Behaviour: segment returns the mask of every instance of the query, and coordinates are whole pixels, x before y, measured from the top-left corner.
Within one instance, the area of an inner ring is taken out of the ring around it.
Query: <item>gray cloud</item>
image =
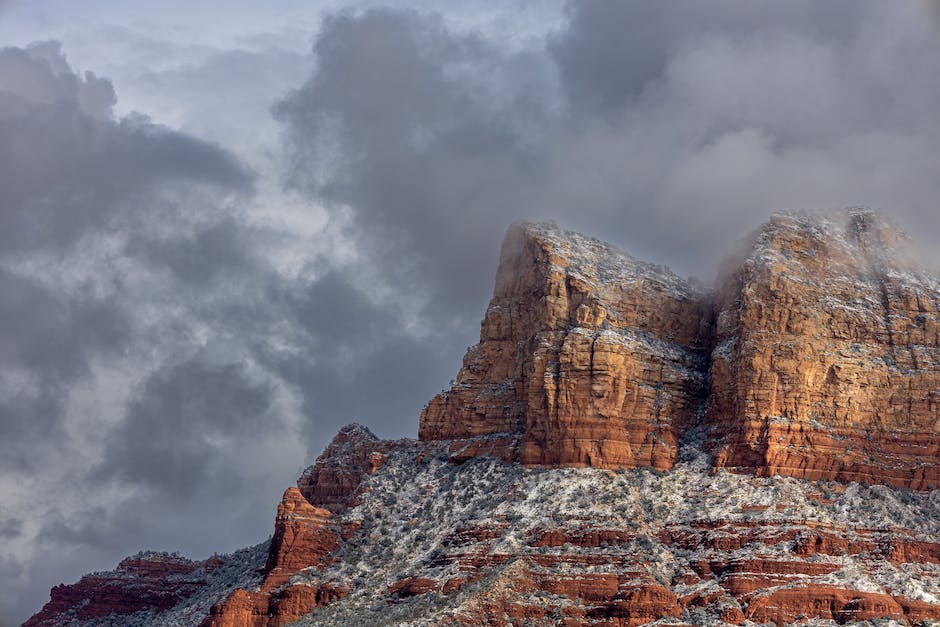
[[[854,35],[867,11],[866,3],[848,0],[820,3],[809,0],[758,4],[744,0],[719,0],[705,4],[691,0],[669,0],[654,3],[589,0],[570,4],[566,8],[568,27],[549,40],[549,50],[558,65],[566,95],[576,114],[592,115],[619,112],[654,82],[663,79],[669,63],[674,57],[712,37],[720,37],[738,41],[775,32],[793,32],[811,41],[828,41],[841,46]]]
[[[8,518],[0,519],[0,537],[11,539],[18,537],[22,533],[23,525],[23,521],[18,518],[12,517]]]
[[[206,286],[228,274],[251,273],[258,262],[253,258],[249,240],[250,231],[231,217],[226,217],[194,232],[160,237],[131,236],[125,251],[134,258],[143,258],[148,265],[167,268],[179,280],[187,284]]]
[[[147,238],[141,227],[154,219],[153,211],[167,208],[161,187],[169,182],[182,188],[196,184],[238,191],[247,189],[251,178],[233,157],[213,146],[154,125],[141,118],[115,120],[110,116],[115,97],[110,82],[88,73],[82,78],[72,72],[56,42],[46,42],[23,49],[0,49],[0,190],[0,259],[0,287],[5,295],[0,307],[0,362],[7,373],[0,396],[0,410],[4,413],[1,463],[7,468],[34,469],[45,462],[35,449],[55,448],[62,437],[63,408],[72,385],[90,375],[90,360],[123,352],[132,338],[134,323],[130,305],[122,299],[124,288],[112,268],[103,267],[89,276],[69,276],[68,271],[54,276],[30,271],[23,260],[46,249],[61,257],[85,253],[68,249],[83,237],[123,230],[135,231],[135,237]]]
[[[151,210],[153,202],[145,196],[170,179],[177,184],[208,184],[237,189],[248,189],[251,175],[230,155],[217,147],[151,123],[146,117],[138,115],[115,121],[110,114],[116,98],[110,82],[88,73],[82,78],[71,72],[57,42],[47,42],[24,49],[8,48],[0,49],[0,75],[4,78],[0,92],[0,187],[5,191],[0,199],[0,245],[5,252],[49,246],[60,248],[74,243],[80,236],[94,228],[136,228],[142,214]]]
[[[470,341],[469,334],[440,329],[419,337],[408,331],[393,307],[373,302],[341,272],[333,270],[303,291],[288,285],[278,294],[272,294],[268,304],[304,332],[302,343],[309,350],[287,353],[262,346],[258,351],[259,359],[286,381],[303,391],[305,421],[303,427],[309,447],[308,460],[316,455],[340,426],[353,421],[366,421],[387,438],[415,434],[417,416],[422,406],[450,378],[455,358]]]
[[[102,569],[146,537],[168,539],[153,528],[117,514],[126,508],[160,528],[152,508],[196,511],[196,519],[222,501],[235,513],[248,504],[270,511],[269,496],[233,501],[237,485],[256,481],[269,486],[268,471],[222,472],[229,453],[252,459],[242,448],[247,440],[272,446],[244,417],[262,421],[271,383],[246,379],[236,351],[215,356],[212,368],[193,358],[192,341],[205,317],[206,302],[225,300],[239,270],[252,276],[263,267],[247,249],[250,239],[238,209],[252,193],[253,174],[230,153],[209,143],[155,124],[142,115],[114,117],[115,92],[109,80],[72,71],[56,41],[21,48],[0,48],[0,292],[0,466],[5,510],[0,532],[7,540],[0,549],[0,566],[18,565],[0,605],[13,608],[20,621],[38,608],[51,586],[88,569],[90,562]],[[10,479],[48,496],[39,512]],[[147,372],[139,397],[122,399],[126,388]],[[79,549],[92,561],[66,563],[56,556]],[[269,416],[267,429],[284,439],[284,422]],[[96,472],[95,460],[103,455],[112,466],[107,473]],[[212,285],[211,296],[186,287]],[[237,530],[222,531],[232,545]],[[212,490],[226,488],[227,494],[212,498]],[[188,535],[167,522],[179,537]]]
[[[938,55],[934,43],[924,38],[911,7],[890,9],[872,2],[805,2],[758,4],[729,0],[707,4],[679,1],[655,3],[595,1],[568,5],[566,27],[549,38],[545,54],[512,52],[481,36],[448,30],[436,19],[397,10],[342,14],[326,22],[316,46],[318,68],[307,83],[278,105],[294,164],[292,181],[322,201],[351,209],[361,247],[372,255],[378,282],[426,288],[431,304],[426,312],[440,321],[460,315],[484,299],[493,266],[494,246],[506,224],[516,217],[557,217],[570,226],[601,234],[643,255],[707,276],[714,271],[721,248],[776,209],[868,203],[882,206],[918,223],[934,187],[930,178],[919,178],[923,161],[937,161],[920,137],[937,134],[927,103],[934,102],[938,82],[922,60]],[[909,36],[901,38],[878,28],[887,21]],[[888,71],[888,67],[910,66],[907,72]],[[871,170],[885,165],[877,179]]]
[[[930,17],[933,21],[939,34],[940,32],[940,1],[936,0],[922,0],[922,3]]]
[[[2,421],[0,444],[0,468],[9,471],[35,471],[45,463],[45,455],[51,454],[62,438],[62,413],[69,384],[88,374],[90,357],[119,351],[129,336],[129,323],[120,305],[81,295],[71,297],[49,290],[34,279],[15,275],[0,267],[0,291],[5,295],[0,304],[0,362],[8,373],[7,391],[0,395],[0,414]]]
[[[101,475],[131,482],[136,485],[151,486],[176,494],[184,494],[197,488],[193,477],[206,478],[209,473],[227,472],[225,468],[211,468],[235,440],[250,439],[276,427],[275,418],[268,414],[272,399],[272,390],[266,383],[251,381],[241,364],[212,364],[197,359],[162,369],[149,379],[131,403],[126,420],[111,436],[106,457],[97,472]]]
[[[315,48],[319,67],[308,82],[278,105],[276,112],[285,125],[292,162],[291,181],[326,203],[354,207],[354,238],[360,239],[360,250],[382,274],[375,279],[401,286],[421,284],[436,296],[428,308],[476,317],[491,279],[480,268],[495,268],[499,234],[510,221],[518,177],[536,156],[526,144],[529,132],[536,131],[545,115],[542,98],[551,75],[544,59],[536,55],[507,53],[477,35],[458,35],[447,30],[440,19],[414,13],[374,9],[361,15],[339,14],[327,20]]]

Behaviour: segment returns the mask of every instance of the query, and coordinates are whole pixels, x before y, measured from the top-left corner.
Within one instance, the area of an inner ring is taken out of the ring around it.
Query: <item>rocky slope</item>
[[[24,625],[28,627],[55,627],[63,625],[132,625],[163,624],[188,625],[198,624],[213,605],[226,597],[233,589],[257,585],[268,550],[268,542],[228,555],[215,556],[199,563],[172,554],[147,552],[122,560],[114,571],[89,574],[72,585],[59,585],[52,589],[50,601]]]
[[[903,234],[871,211],[849,211],[831,215],[778,215],[753,235],[742,252],[728,260],[714,293],[593,240],[548,225],[514,224],[504,242],[493,301],[453,387],[433,399],[420,416],[419,440],[381,441],[357,424],[346,427],[281,500],[271,543],[202,564],[151,554],[53,591],[51,602],[28,624],[265,626],[289,625],[516,625],[929,624],[940,619],[940,411],[939,283],[903,257]]]

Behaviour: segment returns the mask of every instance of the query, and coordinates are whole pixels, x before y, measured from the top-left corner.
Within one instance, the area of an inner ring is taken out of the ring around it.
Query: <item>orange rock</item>
[[[588,616],[593,619],[606,619],[609,624],[621,627],[632,627],[645,624],[666,617],[679,618],[683,614],[676,595],[668,589],[658,584],[649,584],[635,587],[621,593],[620,599],[606,605],[598,607],[588,612]]]
[[[715,465],[765,475],[781,474],[802,478],[891,484],[922,490],[940,487],[940,287],[903,258],[901,233],[871,212],[851,211],[829,217],[777,215],[755,235],[750,251],[728,262],[714,295],[706,294],[662,268],[643,263],[599,242],[546,225],[518,224],[511,226],[503,246],[494,295],[481,327],[480,343],[469,350],[453,387],[432,399],[420,418],[419,438],[426,441],[449,440],[454,462],[488,454],[532,466],[671,467],[677,458],[677,441],[705,404]]]
[[[929,620],[935,621],[940,620],[940,606],[930,604],[923,601],[914,600],[901,596],[895,596],[894,599],[902,608],[908,620],[914,624],[922,623],[925,624]]]
[[[555,594],[563,595],[573,599],[580,599],[588,603],[611,602],[619,593],[620,580],[616,574],[610,573],[583,573],[569,576],[549,575],[535,577],[535,583],[539,589]]]
[[[797,588],[782,588],[767,595],[755,597],[747,606],[745,613],[747,619],[757,622],[771,622],[780,625],[792,623],[801,617],[834,620],[841,623],[871,620],[883,618],[905,621],[903,608],[891,597],[886,594],[869,593],[823,585],[810,585]]]
[[[716,334],[711,366],[712,392],[707,420],[714,425],[715,465],[753,471],[763,475],[779,474],[804,478],[891,484],[922,490],[940,487],[940,391],[940,297],[936,281],[916,271],[897,244],[903,239],[894,227],[870,212],[852,211],[832,217],[776,216],[758,232],[747,258],[730,262],[716,299]]]
[[[339,534],[330,524],[331,512],[311,505],[303,496],[298,488],[292,487],[286,490],[279,506],[275,526],[275,530],[266,566],[266,575],[262,583],[262,590],[273,590],[288,580],[290,576],[305,568],[324,565],[339,544]]]
[[[203,623],[203,627],[280,627],[294,622],[317,607],[330,604],[349,593],[345,588],[329,584],[319,586],[291,585],[272,593],[257,591],[235,590],[228,598],[212,607],[209,616]]]
[[[51,591],[49,602],[23,625],[30,627],[50,627],[68,622],[74,617],[82,621],[98,619],[112,615],[121,616],[149,610],[159,613],[170,609],[197,592],[206,583],[199,571],[205,572],[221,565],[218,557],[202,562],[196,562],[173,555],[161,553],[144,553],[122,560],[114,572],[83,576],[76,584],[55,586]]]
[[[394,441],[380,440],[365,427],[354,423],[342,428],[312,466],[306,470],[298,480],[297,485],[304,497],[311,503],[334,512],[342,511],[354,498],[364,477],[375,472],[388,458],[389,453],[399,448],[414,443],[408,440],[400,440]]]
[[[435,580],[419,577],[409,577],[397,582],[388,588],[388,593],[402,598],[424,594],[441,587]]]
[[[661,267],[641,263],[606,244],[546,225],[516,224],[507,232],[496,280],[496,289],[482,325],[480,343],[467,353],[454,387],[434,398],[420,415],[419,439],[464,441],[458,460],[481,453],[520,461],[526,465],[593,466],[611,468],[645,466],[669,469],[677,459],[677,440],[701,403],[705,382],[709,306],[703,293]]]
[[[341,596],[341,588],[331,585],[321,588],[304,585],[294,585],[282,588],[291,576],[304,569],[322,566],[331,559],[331,554],[339,547],[340,537],[338,529],[331,523],[332,513],[328,510],[312,506],[296,487],[286,489],[278,509],[275,528],[260,589],[256,591],[236,590],[227,598],[213,607],[203,627],[274,627],[290,623],[319,605],[324,605]]]

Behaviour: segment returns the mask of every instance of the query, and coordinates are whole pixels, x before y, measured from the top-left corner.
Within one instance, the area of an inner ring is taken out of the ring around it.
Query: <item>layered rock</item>
[[[340,530],[331,520],[333,515],[329,510],[311,505],[296,486],[286,490],[278,507],[274,535],[271,541],[264,577],[258,589],[253,591],[237,590],[226,599],[213,607],[208,618],[202,623],[206,627],[274,627],[288,624],[317,606],[342,595],[341,589],[333,586],[317,587],[307,585],[285,586],[293,575],[304,569],[315,569],[328,564],[340,543]]]
[[[341,571],[350,593],[328,605],[316,606],[299,624],[319,626],[361,624],[635,626],[653,624],[795,624],[816,621],[849,625],[882,620],[913,625],[940,619],[940,504],[934,495],[881,486],[866,487],[710,471],[706,456],[696,443],[685,441],[674,469],[665,473],[639,469],[614,472],[591,469],[523,469],[497,459],[479,459],[456,465],[449,461],[449,444],[400,451],[370,477],[359,504],[339,516],[360,521],[342,553],[343,566],[328,566],[313,575],[301,571],[296,584],[308,577],[312,587]]]
[[[184,602],[205,587],[211,573],[224,565],[224,559],[216,557],[200,562],[190,560],[171,554],[150,552],[123,559],[114,571],[87,575],[74,584],[57,586],[52,589],[49,602],[23,625],[30,627],[50,627],[65,624],[71,621],[91,621],[111,616],[118,617],[142,614],[158,616]]]
[[[342,428],[312,466],[306,469],[298,480],[297,485],[286,490],[278,507],[274,531],[262,580],[257,589],[239,589],[214,606],[203,623],[204,627],[275,627],[288,624],[317,607],[328,604],[346,595],[349,591],[343,584],[329,581],[324,582],[292,584],[291,579],[302,571],[314,574],[331,563],[344,538],[356,532],[359,523],[355,521],[336,521],[336,515],[355,503],[366,477],[379,469],[393,452],[414,444],[411,440],[388,441],[379,439],[362,425],[353,423]]]
[[[421,414],[419,429],[420,440],[450,440],[456,460],[490,453],[528,465],[588,466],[610,468],[645,466],[668,469],[676,462],[678,438],[700,408],[704,399],[710,310],[706,296],[699,289],[661,267],[642,263],[603,243],[547,225],[522,223],[511,226],[503,245],[494,294],[481,327],[480,343],[469,350],[453,387],[434,398]]]
[[[713,430],[716,466],[813,479],[882,483],[930,490],[940,485],[940,282],[920,272],[903,255],[904,235],[873,212],[859,210],[825,216],[779,215],[758,231],[747,257],[729,264],[716,297],[716,334],[711,367],[711,398],[707,419]]]
[[[388,441],[379,439],[364,426],[353,423],[342,428],[312,466],[307,469],[298,480],[297,485],[306,500],[334,512],[341,511],[354,499],[356,492],[365,476],[374,472],[388,459],[388,455],[393,451],[410,444],[409,440]]]
[[[773,475],[889,484],[930,491],[940,484],[940,281],[921,272],[904,256],[905,235],[871,211],[853,210],[828,215],[780,214],[759,230],[745,253],[728,261],[712,296],[661,268],[642,263],[602,243],[546,225],[515,224],[504,241],[493,299],[482,322],[480,343],[469,350],[453,387],[434,398],[420,416],[419,437],[426,441],[448,440],[455,461],[489,454],[530,466],[653,467],[666,470],[676,462],[677,442],[705,408],[715,466]]]

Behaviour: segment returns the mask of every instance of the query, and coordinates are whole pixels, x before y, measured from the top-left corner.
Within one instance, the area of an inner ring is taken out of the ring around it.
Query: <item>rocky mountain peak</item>
[[[53,590],[51,603],[28,624],[98,624],[111,611],[125,624],[203,624],[209,627],[389,624],[430,625],[686,625],[933,624],[940,616],[940,283],[910,260],[907,237],[885,217],[864,208],[837,212],[776,214],[728,258],[712,291],[591,238],[542,223],[514,223],[504,239],[493,296],[481,325],[480,342],[468,350],[453,386],[432,399],[419,417],[419,440],[382,441],[360,424],[346,425],[280,501],[271,542],[244,554],[199,563],[153,553],[124,561],[115,573],[98,574]]]

